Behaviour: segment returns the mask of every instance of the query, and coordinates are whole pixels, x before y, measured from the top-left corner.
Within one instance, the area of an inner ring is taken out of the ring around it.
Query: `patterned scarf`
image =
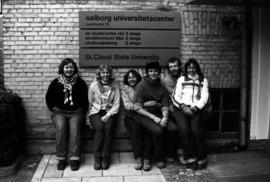
[[[103,85],[101,81],[98,81],[98,85],[97,85],[99,89],[100,94],[101,93],[105,93],[106,91],[104,87],[104,83]],[[114,81],[113,79],[109,84],[107,84],[110,88],[112,90],[116,89],[115,88]]]
[[[197,74],[193,76],[189,75],[188,76],[189,78],[193,80],[194,84],[194,86],[197,79],[199,82],[198,87],[198,91],[196,97],[199,101],[201,97],[201,82],[199,78],[199,75]]]
[[[58,82],[62,84],[64,88],[63,91],[65,93],[64,104],[68,104],[66,103],[70,102],[69,105],[74,105],[72,98],[72,89],[74,84],[76,83],[77,79],[77,75],[74,75],[70,81],[66,81],[68,80],[64,79],[64,76],[61,74],[60,76],[59,74],[58,81]]]

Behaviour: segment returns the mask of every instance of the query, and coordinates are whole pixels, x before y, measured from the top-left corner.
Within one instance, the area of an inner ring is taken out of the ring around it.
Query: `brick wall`
[[[136,10],[153,11],[160,9],[181,12],[182,26],[181,35],[179,38],[181,42],[180,54],[183,62],[192,57],[197,58],[201,65],[206,76],[209,78],[211,87],[220,88],[234,88],[240,86],[241,36],[241,31],[238,29],[225,28],[222,23],[223,17],[236,16],[241,22],[243,18],[243,9],[230,7],[198,6],[189,6],[185,5],[185,0],[154,0],[150,1],[138,0],[118,0],[116,1],[110,0],[25,0],[7,0],[3,2],[4,26],[4,70],[5,86],[10,89],[16,92],[22,97],[27,113],[27,120],[28,136],[29,140],[53,140],[54,135],[54,131],[45,102],[44,97],[49,84],[57,75],[58,65],[63,58],[70,57],[78,61],[79,55],[79,37],[78,12],[98,10],[114,11],[123,10],[132,11]],[[95,69],[85,68],[80,68],[81,75],[89,85],[95,74]],[[130,68],[115,68],[115,75],[118,80],[122,80],[122,76]],[[122,138],[127,136],[122,122],[120,122],[117,131],[116,136]],[[141,74],[144,71],[140,68],[138,68]]]
[[[3,67],[4,66],[0,65],[0,89],[4,87],[4,78]]]
[[[0,16],[0,89],[4,87],[4,74],[3,70],[4,72],[3,67],[3,31],[2,33],[3,29],[3,24],[2,20],[3,18],[1,14]]]
[[[201,64],[204,73],[210,82],[210,86],[214,88],[237,88],[240,84],[240,71],[241,49],[241,22],[243,22],[243,15],[241,9],[233,9],[213,8],[201,6],[191,7],[193,8],[188,7],[182,11],[182,35],[181,40],[182,44],[181,49],[182,60],[184,61],[191,57],[197,58]],[[222,24],[224,17],[233,17],[237,17],[240,25],[235,27],[225,28],[223,24]]]

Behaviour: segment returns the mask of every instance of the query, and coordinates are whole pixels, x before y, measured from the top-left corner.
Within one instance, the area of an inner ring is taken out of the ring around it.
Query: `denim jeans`
[[[80,160],[81,146],[81,129],[84,118],[84,113],[82,109],[79,109],[75,111],[66,111],[58,109],[52,114],[52,119],[54,124],[56,128],[56,151],[57,159],[60,160],[65,160],[67,159],[67,155],[69,154],[70,160]]]
[[[166,142],[167,145],[171,144],[171,145],[175,146],[174,147],[170,149],[167,153],[167,156],[170,157],[174,158],[176,154],[180,154],[175,151],[181,150],[182,152],[183,148],[182,139],[180,135],[179,129],[177,125],[174,117],[171,112],[169,115],[170,120],[175,124],[176,129],[174,128],[175,129],[171,132],[167,132],[166,137],[165,135],[165,140],[171,142]],[[166,148],[168,148],[167,146]]]
[[[204,138],[203,121],[201,117],[201,113],[199,112],[198,112],[192,117],[185,115],[181,110],[177,109],[176,109],[173,115],[178,126],[180,131],[180,135],[182,139],[184,152],[184,159],[188,162],[192,162],[198,160],[199,162],[202,161],[206,160],[207,155],[206,146]]]
[[[104,158],[108,159],[110,158],[110,154],[112,142],[114,127],[115,127],[116,115],[112,116],[105,122],[103,122],[100,118],[106,114],[106,111],[102,110],[99,113],[91,115],[90,118],[90,122],[92,123],[95,130],[94,141],[95,158]]]
[[[134,158],[142,157],[143,156],[142,149],[143,139],[141,126],[136,122],[135,117],[136,113],[131,111],[127,111],[126,114],[126,116],[124,122],[128,132],[130,134],[133,150]]]
[[[168,122],[167,127],[163,128],[148,117],[138,114],[135,117],[137,123],[141,126],[141,130],[143,138],[143,145],[142,143],[143,149],[143,156],[145,159],[149,159],[153,156],[151,155],[152,145],[153,147],[154,153],[154,157],[156,161],[164,160],[166,153],[172,153],[174,149],[174,142],[170,142],[176,138],[172,139],[171,140],[171,137],[169,142],[164,140],[164,138],[165,130],[169,135],[171,132],[175,132],[178,129],[175,123],[173,123],[170,119]],[[160,112],[160,114],[156,116],[161,117],[162,117]],[[174,135],[170,135],[168,136],[172,136]],[[165,150],[165,146],[167,147]]]

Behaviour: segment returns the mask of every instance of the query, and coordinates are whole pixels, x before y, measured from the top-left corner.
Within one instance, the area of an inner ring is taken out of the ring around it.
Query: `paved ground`
[[[35,172],[38,165],[42,158],[42,156],[41,155],[38,155],[34,156],[24,156],[24,158],[20,161],[22,161],[20,165],[18,167],[18,171],[14,174],[9,175],[5,174],[5,176],[0,177],[0,182],[30,182]],[[3,170],[0,166],[0,170],[3,171]]]
[[[189,181],[194,182],[256,182],[270,182],[270,152],[254,151],[248,151],[244,152],[215,154],[209,155],[209,164],[206,170],[204,170],[193,172],[194,175],[190,172],[185,171],[181,165],[179,168],[179,164],[169,164],[166,169],[162,170],[165,177],[168,182],[178,181],[183,182]],[[185,172],[181,172],[182,168]]]
[[[266,152],[242,152],[230,154],[231,153],[220,154],[216,154],[211,157],[211,162],[208,168],[209,171],[216,176],[219,181],[226,182],[270,182],[270,151]]]
[[[135,182],[139,181],[156,182],[166,182],[165,178],[162,174],[161,170],[155,167],[149,172],[139,171],[134,169],[135,163],[131,153],[114,153],[112,156],[112,163],[109,170],[94,170],[93,166],[94,158],[93,154],[84,154],[82,157],[82,163],[78,171],[71,171],[69,166],[63,171],[56,170],[57,161],[55,159],[55,155],[44,155],[32,179],[32,182],[94,182]]]
[[[22,167],[15,175],[0,178],[0,182],[142,182],[174,182],[178,181],[183,182],[189,181],[194,182],[261,182],[270,182],[270,152],[258,152],[246,151],[244,152],[213,154],[209,155],[209,164],[207,169],[195,171],[187,171],[183,166],[176,162],[168,164],[166,168],[160,170],[154,167],[150,172],[138,171],[134,169],[135,162],[132,157],[132,153],[114,153],[112,157],[112,164],[109,170],[103,171],[97,171],[93,169],[93,154],[84,154],[82,157],[82,164],[79,171],[71,171],[69,166],[63,171],[58,171],[56,168],[57,161],[55,159],[55,155],[46,155],[29,160],[28,159],[24,160]]]

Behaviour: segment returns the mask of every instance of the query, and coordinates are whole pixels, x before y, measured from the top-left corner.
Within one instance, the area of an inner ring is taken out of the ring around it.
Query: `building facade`
[[[223,137],[225,142],[239,143],[239,136],[241,128],[239,124],[241,109],[241,96],[242,64],[245,28],[245,7],[239,6],[189,5],[186,0],[155,0],[149,1],[137,0],[24,0],[4,0],[3,5],[3,75],[5,87],[17,93],[23,100],[27,115],[28,151],[32,153],[54,152],[54,128],[50,118],[50,113],[46,107],[45,96],[49,83],[57,76],[58,65],[62,59],[69,57],[79,62],[79,11],[143,11],[152,12],[167,11],[178,12],[181,17],[181,32],[178,38],[181,43],[179,53],[183,63],[190,58],[196,58],[199,62],[205,75],[209,80],[212,93],[214,99],[215,117],[214,121],[206,125],[210,142],[213,139]],[[252,103],[256,103],[255,109],[247,103],[247,109],[252,110],[252,116],[245,129],[247,139],[269,139],[269,111],[263,114],[268,113],[268,120],[261,121],[262,115],[257,111],[260,107],[261,102],[265,102],[269,109],[269,101],[254,97],[260,90],[255,88],[261,88],[260,81],[261,76],[253,77],[258,74],[257,69],[263,70],[264,66],[253,61],[252,98]],[[118,150],[130,150],[130,145],[126,130],[120,117],[115,135],[116,140],[114,148]],[[79,69],[82,76],[89,86],[95,75],[96,67],[80,67]],[[122,81],[123,74],[131,67],[115,67],[114,74],[117,80]],[[85,134],[86,150],[91,150],[91,133],[86,129]],[[266,125],[265,131],[261,131],[261,124]],[[135,67],[142,75],[143,68]]]

